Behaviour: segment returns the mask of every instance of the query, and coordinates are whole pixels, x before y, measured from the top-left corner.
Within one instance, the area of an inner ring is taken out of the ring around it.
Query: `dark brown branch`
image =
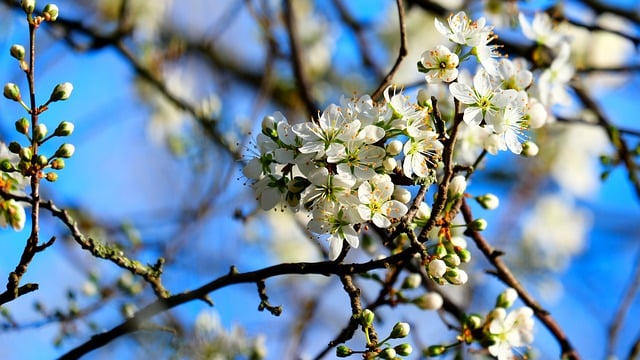
[[[396,60],[394,64],[389,72],[382,81],[376,90],[373,92],[372,97],[374,100],[380,98],[382,94],[389,84],[390,84],[393,77],[397,71],[404,58],[407,56],[408,52],[407,38],[405,20],[405,14],[403,5],[401,0],[396,0],[397,7],[398,11],[398,15],[400,34],[400,46]]]
[[[613,321],[612,322],[609,327],[608,332],[607,354],[613,355],[615,345],[618,339],[619,332],[621,329],[625,318],[628,314],[628,312],[632,305],[637,292],[640,290],[640,251],[636,257],[635,271],[631,279],[631,281],[619,306]]]
[[[526,290],[513,274],[500,257],[502,252],[494,250],[479,232],[469,229],[464,233],[469,236],[475,243],[478,248],[495,269],[495,274],[502,282],[516,290],[523,302],[533,310],[536,316],[545,326],[549,330],[561,347],[561,358],[569,360],[580,360],[579,355],[559,325],[551,315],[539,305],[535,299]],[[466,222],[469,223],[473,221],[473,216],[470,208],[463,197],[461,204],[461,211]]]
[[[349,275],[367,272],[376,269],[386,268],[393,265],[411,258],[413,252],[409,249],[386,258],[363,263],[345,264],[338,264],[332,261],[328,261],[312,263],[288,263],[280,264],[254,271],[242,273],[231,273],[216,279],[196,289],[171,296],[167,298],[160,298],[138,311],[134,316],[108,331],[94,336],[86,342],[65,354],[59,359],[76,359],[85,354],[102,346],[119,337],[139,330],[149,319],[158,314],[188,302],[201,299],[212,292],[233,284],[252,283],[273,277],[292,274]]]

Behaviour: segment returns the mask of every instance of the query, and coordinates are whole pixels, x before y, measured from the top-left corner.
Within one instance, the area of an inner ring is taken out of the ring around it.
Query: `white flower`
[[[569,62],[570,48],[567,42],[561,43],[559,53],[548,68],[543,71],[536,83],[540,101],[548,108],[555,104],[561,104],[566,105],[570,103],[571,98],[565,87],[573,76],[575,71],[573,65]]]
[[[439,155],[443,148],[442,144],[437,138],[437,134],[432,131],[418,131],[415,137],[410,136],[403,148],[404,157],[403,164],[403,172],[406,177],[411,178],[414,174],[419,177],[426,177],[429,173],[429,164],[433,165],[435,160]]]
[[[519,15],[519,20],[524,36],[531,40],[548,47],[553,48],[560,44],[563,40],[562,35],[553,29],[550,17],[547,13],[541,12],[537,12],[534,16],[532,23],[531,24],[521,12]]]
[[[385,149],[376,145],[371,145],[384,137],[385,132],[382,128],[372,125],[368,125],[359,132],[355,138],[345,142],[343,146],[334,153],[327,153],[327,162],[337,164],[337,171],[339,175],[354,177],[354,179],[366,180],[372,178],[375,174],[375,170],[381,166],[386,153]]]
[[[308,179],[311,183],[304,196],[303,201],[305,208],[310,209],[320,203],[324,206],[325,203],[334,202],[346,202],[346,199],[349,197],[351,188],[356,184],[356,178],[351,176],[337,175],[330,174],[327,168],[322,167],[311,171],[309,174]]]
[[[388,228],[391,224],[390,219],[403,217],[408,210],[406,205],[396,200],[390,200],[394,190],[393,183],[388,175],[376,175],[375,177],[362,183],[358,189],[358,197],[361,203],[357,209],[361,217],[365,221],[371,221],[377,226],[381,228]]]
[[[450,84],[450,90],[454,97],[463,103],[468,105],[464,111],[463,120],[470,125],[480,125],[483,119],[488,123],[495,123],[498,116],[500,116],[499,110],[505,107],[509,101],[511,97],[515,96],[515,90],[502,90],[493,88],[491,82],[489,75],[486,71],[480,69],[473,78],[473,89],[466,84],[460,83],[454,83]]]
[[[533,341],[533,336],[532,332],[534,323],[532,309],[525,307],[520,308],[511,312],[507,315],[505,309],[498,307],[491,312],[492,319],[489,325],[489,333],[493,335],[494,344],[488,347],[489,352],[500,360],[508,360],[513,359],[513,347],[525,346]]]
[[[435,26],[437,31],[451,41],[458,44],[472,46],[478,42],[478,37],[481,37],[480,30],[484,29],[485,19],[481,18],[476,22],[472,22],[468,17],[465,12],[461,11],[456,14],[448,17],[448,27],[442,23],[439,19],[435,18]]]
[[[313,209],[313,219],[309,221],[308,226],[309,230],[317,234],[329,234],[328,240],[329,242],[329,258],[334,261],[342,251],[343,241],[347,241],[348,244],[354,248],[359,247],[359,236],[352,225],[361,221],[356,212],[333,202],[328,202]]]
[[[339,108],[334,104],[330,104],[324,111],[317,122],[307,122],[295,125],[292,129],[294,133],[300,137],[303,144],[298,150],[302,153],[316,153],[319,157],[326,153],[330,154],[334,154],[340,151],[343,147],[341,142],[346,141],[354,137],[360,127],[360,123],[357,119],[350,122],[346,120]]]
[[[533,81],[533,74],[527,68],[526,60],[522,58],[518,58],[514,60],[511,60],[507,58],[502,58],[498,63],[498,76],[503,80],[502,88],[507,89],[513,89],[518,91],[526,89]]]
[[[287,189],[285,178],[278,174],[271,174],[264,177],[252,185],[256,193],[256,198],[259,202],[261,209],[266,211],[273,208],[284,199]]]
[[[458,69],[459,59],[457,55],[453,53],[446,47],[442,45],[437,45],[434,49],[426,51],[422,54],[420,61],[424,67],[428,70],[426,77],[427,82],[441,81],[450,82],[456,79],[458,75]]]
[[[523,131],[526,127],[526,123],[524,120],[524,115],[520,107],[510,104],[504,108],[504,109],[501,117],[493,118],[495,122],[490,124],[492,127],[495,133],[499,135],[499,140],[505,144],[500,146],[501,151],[505,149],[505,147],[515,154],[520,154],[523,148],[521,143],[527,138]]]

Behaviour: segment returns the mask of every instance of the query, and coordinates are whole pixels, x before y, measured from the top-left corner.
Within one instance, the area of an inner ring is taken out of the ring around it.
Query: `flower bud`
[[[464,270],[458,269],[450,269],[444,274],[444,278],[450,283],[456,285],[462,285],[466,283],[468,279],[468,276]]]
[[[446,352],[447,348],[445,346],[441,345],[433,345],[428,347],[426,351],[422,354],[430,357],[434,357],[439,356]]]
[[[371,310],[367,309],[366,309],[361,312],[360,317],[361,324],[366,327],[370,327],[373,323],[375,316],[375,315]]]
[[[428,274],[433,277],[435,278],[439,278],[443,277],[443,276],[447,270],[447,268],[446,264],[443,260],[437,259],[433,259],[435,260],[430,261],[428,265]]]
[[[447,255],[447,250],[444,244],[443,243],[439,243],[435,246],[433,255],[440,259]]]
[[[19,231],[23,229],[26,220],[26,216],[25,212],[24,207],[14,200],[10,199],[6,201],[4,205],[6,210],[6,215],[10,218],[6,219],[6,220],[15,231]]]
[[[16,59],[20,61],[24,60],[25,56],[25,50],[24,46],[17,44],[15,44],[11,46],[10,51],[10,55]]]
[[[394,158],[390,157],[383,159],[383,166],[386,172],[392,172],[397,166],[397,160]]]
[[[408,356],[412,353],[413,349],[411,345],[406,343],[404,344],[400,344],[394,347],[394,349],[399,356]]]
[[[63,159],[59,158],[58,158],[51,160],[51,167],[56,170],[59,170],[64,168],[65,167],[65,163]]]
[[[15,122],[15,128],[19,133],[24,134],[26,135],[28,132],[30,124],[28,120],[27,119],[23,117],[24,118],[21,118]]]
[[[54,182],[57,181],[59,175],[53,172],[49,172],[45,174],[45,179],[50,182]]]
[[[344,345],[341,345],[336,348],[336,356],[342,358],[350,356],[353,352],[350,348]]]
[[[8,83],[6,84],[5,84],[3,93],[4,97],[10,100],[17,101],[21,101],[21,97],[19,88],[16,84],[12,83]]]
[[[396,358],[397,354],[394,348],[384,348],[386,349],[382,350],[378,356],[381,359],[391,360]]]
[[[414,289],[419,287],[421,283],[422,279],[420,275],[415,273],[412,273],[407,276],[404,280],[402,284],[402,288],[405,289]]]
[[[464,248],[455,248],[455,251],[457,255],[462,263],[468,263],[471,259],[471,252],[468,250]]]
[[[71,144],[66,143],[61,145],[55,153],[56,158],[57,157],[64,158],[69,158],[73,155],[75,151],[75,147]]]
[[[37,165],[44,167],[45,166],[48,164],[48,159],[45,155],[39,154],[36,160]]]
[[[42,141],[46,136],[48,132],[48,130],[45,124],[41,123],[38,123],[34,129],[34,140],[38,142]]]
[[[443,303],[443,299],[441,295],[435,292],[426,293],[412,301],[416,306],[423,310],[438,310],[442,307]]]
[[[73,90],[73,85],[68,82],[64,82],[66,83],[61,83],[57,85],[56,86],[52,92],[49,101],[50,102],[62,101],[67,100],[70,96]]]
[[[33,156],[33,155],[32,151],[30,147],[24,147],[22,148],[21,148],[18,154],[21,160],[22,159],[24,161],[30,161]]]
[[[0,163],[0,171],[7,172],[11,172],[15,171],[15,167],[14,166],[9,159],[3,159]]]
[[[513,305],[513,304],[518,297],[518,294],[516,290],[512,288],[506,288],[497,298],[495,307],[508,308]]]
[[[9,151],[15,154],[18,154],[22,148],[20,144],[18,142],[14,141],[12,141],[9,145],[8,147]]]
[[[486,229],[488,224],[486,220],[482,218],[479,218],[474,220],[469,224],[469,228],[470,228],[475,231],[482,231]]]
[[[429,94],[427,90],[425,89],[419,89],[417,95],[417,104],[423,107],[431,107],[431,99]]]
[[[405,188],[400,186],[396,186],[392,194],[393,198],[405,204],[409,203],[411,199],[411,195],[410,191]]]
[[[35,6],[35,0],[21,0],[21,6],[22,8],[25,12],[28,15],[33,13]]]
[[[492,210],[496,209],[499,205],[499,198],[495,195],[491,193],[487,193],[487,194],[479,196],[475,198],[478,203],[485,209],[490,210]]]
[[[479,315],[475,314],[471,314],[466,317],[466,318],[464,322],[464,326],[469,329],[474,330],[479,328],[482,326],[484,319]]]
[[[534,142],[530,141],[526,141],[522,144],[523,148],[521,154],[526,157],[534,157],[537,155],[539,151],[539,147]]]
[[[54,135],[59,136],[68,136],[72,134],[74,130],[74,124],[70,122],[66,121],[62,121],[57,127],[54,132]]]
[[[386,146],[386,150],[389,155],[394,156],[398,155],[402,150],[403,149],[403,145],[401,141],[397,140],[391,140]]]
[[[442,259],[448,267],[456,267],[460,265],[461,261],[458,255],[454,254],[449,254],[442,258]]]
[[[431,210],[428,204],[424,202],[421,202],[418,208],[418,210],[415,216],[418,219],[425,219],[425,220],[429,218],[431,214]]]
[[[463,175],[456,175],[451,179],[448,190],[449,195],[451,198],[456,199],[463,195],[466,189],[467,184],[466,179]]]
[[[56,20],[58,18],[59,12],[57,5],[53,4],[46,4],[43,10],[43,15],[46,21],[52,22]]]
[[[467,241],[464,237],[460,236],[454,236],[456,235],[452,236],[450,241],[452,245],[456,248],[466,249],[467,247]]]

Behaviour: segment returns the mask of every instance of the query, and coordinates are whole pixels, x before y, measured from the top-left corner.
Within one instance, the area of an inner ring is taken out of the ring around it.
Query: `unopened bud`
[[[4,172],[10,172],[15,171],[15,167],[14,166],[9,159],[3,159],[0,163],[0,170]]]
[[[24,60],[25,56],[25,50],[24,46],[17,44],[15,44],[11,46],[10,51],[10,55],[16,59],[20,61]]]
[[[5,83],[3,94],[5,98],[15,101],[21,101],[21,97],[19,88],[16,84],[12,83],[7,83],[6,85]]]
[[[462,285],[466,283],[468,279],[468,276],[464,270],[458,269],[450,269],[444,274],[444,278],[450,283],[456,285]]]
[[[414,273],[407,275],[402,284],[402,288],[405,289],[414,289],[419,287],[422,281],[421,275]]]
[[[461,175],[456,175],[451,179],[448,190],[449,196],[454,199],[456,199],[463,195],[466,189],[467,184],[465,176]]]
[[[430,357],[434,357],[439,356],[446,352],[447,348],[445,346],[441,345],[433,345],[428,347],[426,351],[422,354]]]
[[[474,330],[480,328],[482,325],[484,320],[480,315],[474,314],[469,314],[471,315],[467,316],[464,322],[465,327],[469,329]]]
[[[403,145],[401,141],[397,140],[392,140],[387,144],[386,149],[387,153],[392,156],[398,155],[402,150],[403,149]]]
[[[63,159],[59,158],[58,158],[51,160],[51,167],[56,170],[59,170],[64,168],[65,167],[65,163]]]
[[[409,203],[411,199],[411,192],[405,188],[400,186],[396,186],[394,189],[393,194],[392,193],[393,198],[405,204]]]
[[[416,306],[423,310],[438,310],[442,307],[443,303],[443,299],[441,295],[435,292],[426,293],[412,301]]]
[[[27,134],[30,126],[29,122],[25,117],[21,118],[15,122],[15,130],[22,134]]]
[[[411,345],[406,343],[404,344],[400,344],[394,347],[394,349],[399,356],[408,356],[412,353],[413,349]]]
[[[48,163],[48,159],[45,155],[39,154],[36,161],[37,165],[45,167]]]
[[[48,132],[48,130],[45,124],[41,123],[38,123],[34,129],[34,140],[38,142],[42,141],[46,136]]]
[[[71,144],[66,143],[61,145],[55,153],[56,158],[57,157],[64,158],[69,158],[73,155],[75,151],[75,147]]]
[[[527,141],[522,144],[523,149],[521,154],[526,157],[536,157],[539,151],[539,147],[534,142],[530,141]]]
[[[418,210],[415,216],[418,219],[423,219],[425,220],[429,218],[431,214],[431,209],[427,203],[423,202],[421,202],[418,208]]]
[[[447,254],[446,256],[441,259],[446,263],[447,266],[452,267],[456,267],[460,265],[461,261],[461,260],[457,254]]]
[[[518,294],[516,290],[512,288],[506,288],[497,298],[495,307],[508,308],[513,305],[513,304],[518,297]]]
[[[397,161],[396,159],[392,157],[388,157],[383,160],[383,166],[386,172],[392,172],[397,166]]]
[[[479,218],[474,220],[469,224],[469,228],[470,228],[475,231],[482,231],[486,229],[488,224],[486,220],[482,218]]]
[[[54,135],[59,136],[68,136],[72,134],[74,130],[74,124],[70,122],[66,121],[62,121],[57,127],[54,132]]]
[[[360,321],[362,325],[366,327],[370,327],[373,323],[375,316],[375,315],[372,310],[366,309],[361,312],[360,317]]]
[[[54,182],[57,181],[59,175],[53,172],[49,172],[45,174],[45,179],[50,182]]]
[[[22,8],[25,12],[28,15],[33,13],[35,6],[35,0],[21,0],[21,6]]]
[[[471,252],[468,250],[464,248],[455,248],[456,255],[457,255],[462,263],[468,263],[471,259]]]
[[[344,345],[341,345],[336,348],[336,356],[342,358],[350,356],[353,352],[350,348]]]
[[[18,142],[14,141],[12,141],[9,145],[8,147],[9,151],[15,154],[18,154],[22,148],[20,144]]]
[[[489,210],[493,210],[497,208],[499,205],[499,198],[495,195],[490,193],[486,193],[488,194],[478,196],[475,198],[478,203],[485,209]]]
[[[57,5],[53,4],[46,4],[43,10],[43,15],[46,21],[52,22],[56,20],[58,18],[59,12]]]
[[[21,159],[25,161],[30,161],[33,156],[33,155],[32,151],[30,147],[23,147],[25,148],[21,148],[18,154]]]
[[[447,270],[447,268],[446,264],[443,260],[437,259],[433,259],[435,260],[430,261],[428,265],[428,274],[433,277],[435,278],[439,278],[443,277],[443,276]]]
[[[397,354],[394,348],[384,348],[386,349],[382,350],[378,356],[381,359],[392,360],[396,358]]]
[[[70,96],[73,90],[73,85],[68,82],[64,82],[66,83],[61,83],[57,85],[56,86],[52,92],[49,101],[50,102],[62,101],[67,100]]]

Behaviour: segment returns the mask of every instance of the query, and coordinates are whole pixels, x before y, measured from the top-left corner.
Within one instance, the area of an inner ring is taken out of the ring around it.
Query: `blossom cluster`
[[[266,211],[277,206],[309,211],[308,230],[329,240],[329,259],[336,259],[342,252],[344,242],[355,248],[359,246],[359,230],[365,223],[384,229],[389,228],[406,214],[412,203],[411,185],[437,183],[444,144],[455,125],[459,128],[454,158],[461,163],[483,151],[493,154],[507,149],[516,154],[535,155],[537,146],[528,139],[526,129],[540,127],[548,121],[549,96],[539,99],[540,94],[548,94],[568,80],[564,74],[559,78],[546,73],[534,74],[525,59],[500,57],[497,45],[491,43],[496,37],[484,18],[471,21],[463,11],[451,16],[446,24],[437,19],[434,26],[448,41],[423,53],[418,63],[418,70],[426,74],[427,88],[419,90],[416,102],[391,86],[385,90],[384,101],[376,102],[368,95],[350,98],[342,97],[339,104],[330,104],[313,121],[291,125],[280,112],[264,118],[261,132],[255,140],[256,151],[244,168],[244,174],[252,184],[261,208]],[[454,111],[442,112],[442,119],[438,119],[430,95],[436,83],[445,84],[447,92],[440,97],[443,104],[452,97],[461,104],[461,115]],[[537,20],[530,26],[522,16],[524,34],[535,40],[552,39],[554,46],[563,40],[552,37],[545,21]],[[441,279],[448,270],[442,258],[462,248],[450,244],[430,266],[432,277]],[[479,65],[473,77],[460,66],[463,62],[475,59]],[[414,219],[415,225],[428,216],[428,204],[418,204],[422,211]],[[547,81],[545,85],[532,86],[535,75]],[[567,61],[561,53],[558,61]],[[460,261],[452,261],[454,269]],[[438,126],[437,120],[445,123]]]

